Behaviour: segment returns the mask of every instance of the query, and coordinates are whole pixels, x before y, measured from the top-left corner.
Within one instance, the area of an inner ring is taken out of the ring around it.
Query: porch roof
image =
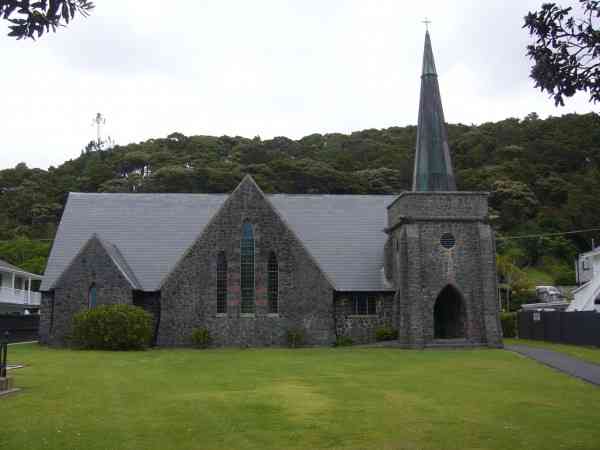
[[[42,280],[43,276],[28,272],[20,268],[5,261],[0,259],[0,271],[5,272],[14,273],[23,276],[29,277],[36,280]]]

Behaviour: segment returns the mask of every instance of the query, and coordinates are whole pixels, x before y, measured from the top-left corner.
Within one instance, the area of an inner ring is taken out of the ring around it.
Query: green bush
[[[287,334],[287,338],[288,346],[292,348],[296,348],[302,346],[304,342],[304,333],[302,330],[296,329],[291,329],[293,330],[288,330]]]
[[[336,341],[335,346],[338,347],[345,346],[349,346],[353,345],[353,339],[347,336],[338,336],[336,339]]]
[[[73,330],[72,337],[74,345],[88,349],[113,350],[139,350],[148,347],[152,338],[153,326],[153,319],[151,314],[138,307],[127,305],[118,304],[101,306],[75,314],[73,321]]]
[[[198,328],[193,331],[191,337],[193,345],[198,348],[208,348],[212,340],[210,334],[208,330],[204,328]]]
[[[385,341],[394,340],[398,339],[398,332],[396,329],[389,327],[386,326],[376,329],[375,333],[376,341]]]
[[[517,315],[516,311],[511,313],[501,313],[501,322],[503,334],[504,338],[509,338],[516,337],[517,323]]]
[[[572,286],[576,284],[576,279],[575,281],[576,276],[574,270],[567,269],[557,273],[555,276],[555,284],[561,286]]]

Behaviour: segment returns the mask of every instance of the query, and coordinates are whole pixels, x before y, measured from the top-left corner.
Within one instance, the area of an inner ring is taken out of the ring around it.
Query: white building
[[[573,291],[574,299],[566,310],[569,311],[595,311],[600,312],[600,247],[589,252],[581,254],[576,261],[576,276],[579,287]]]
[[[25,271],[0,259],[0,312],[33,312],[39,309],[41,298],[41,293],[32,289],[34,284],[39,285],[42,279],[42,276]]]

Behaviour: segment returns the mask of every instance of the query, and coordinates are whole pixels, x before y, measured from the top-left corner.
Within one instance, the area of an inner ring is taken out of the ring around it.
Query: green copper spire
[[[425,44],[422,70],[420,100],[415,161],[413,179],[413,191],[456,191],[456,186],[450,156],[447,133],[442,106],[441,99],[429,32],[427,31],[425,37]]]

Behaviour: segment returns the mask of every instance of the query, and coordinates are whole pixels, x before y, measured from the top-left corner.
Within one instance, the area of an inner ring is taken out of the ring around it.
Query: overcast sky
[[[416,124],[425,15],[433,21],[430,29],[447,122],[478,123],[525,116],[534,110],[541,116],[598,111],[582,94],[568,101],[564,108],[555,108],[552,100],[534,88],[524,50],[530,38],[521,27],[524,14],[540,6],[542,0],[371,1],[361,0],[272,0],[193,0],[95,0],[96,7],[89,19],[78,18],[67,27],[36,42],[5,38],[6,24],[1,24],[0,51],[2,58],[0,109],[0,170],[24,161],[28,166],[46,168],[78,156],[84,145],[96,136],[91,120],[98,111],[108,119],[104,131],[120,145],[179,132],[186,134],[298,137],[313,133],[342,132]]]

